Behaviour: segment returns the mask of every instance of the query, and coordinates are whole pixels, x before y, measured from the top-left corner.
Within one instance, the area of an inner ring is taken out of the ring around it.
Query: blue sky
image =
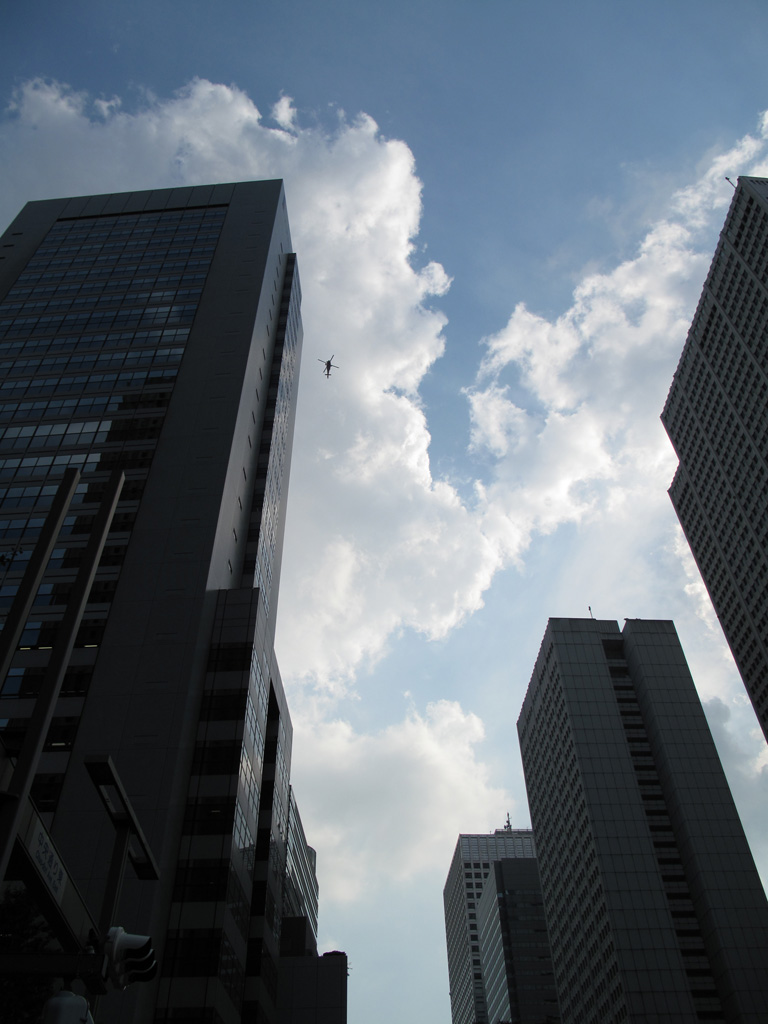
[[[658,419],[731,195],[724,174],[768,173],[768,10],[762,2],[520,2],[513,0],[420,0],[379,5],[347,2],[226,2],[30,3],[5,10],[0,50],[0,220],[7,222],[27,199],[194,182],[283,175],[304,290],[305,351],[284,567],[279,652],[295,722],[294,781],[308,836],[319,851],[321,944],[350,954],[350,1022],[444,1024],[449,1018],[441,892],[457,833],[529,823],[514,726],[548,615],[584,615],[675,619],[764,879],[768,876],[768,756],[665,494],[675,463]],[[325,382],[315,361],[334,352],[341,369]]]

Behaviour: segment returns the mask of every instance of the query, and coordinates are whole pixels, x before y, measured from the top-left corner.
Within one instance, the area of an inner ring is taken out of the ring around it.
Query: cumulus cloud
[[[481,491],[486,532],[497,539],[509,558],[519,558],[534,531],[547,532],[564,523],[623,518],[627,523],[650,517],[657,522],[668,510],[666,492],[676,462],[658,420],[712,252],[716,228],[731,198],[731,188],[723,179],[723,168],[739,167],[743,173],[758,173],[765,153],[766,137],[747,136],[728,152],[713,159],[698,181],[671,198],[667,218],[649,228],[635,255],[608,272],[587,275],[575,289],[571,306],[555,319],[546,319],[518,303],[505,327],[485,341],[485,352],[475,385],[468,389],[474,449],[496,457],[494,473]]]
[[[280,127],[286,130],[291,130],[294,126],[296,121],[297,113],[291,97],[283,95],[276,104],[272,107],[272,117]]]
[[[470,404],[471,428],[471,438],[470,449],[476,452],[485,448],[493,455],[499,457],[505,456],[510,450],[517,451],[523,446],[529,432],[530,420],[525,410],[517,406],[508,397],[509,389],[494,382],[481,391],[471,389],[467,391]]]
[[[430,436],[418,397],[419,382],[443,351],[445,317],[427,306],[428,299],[445,293],[451,281],[439,263],[417,264],[414,243],[421,215],[421,188],[410,149],[401,141],[386,139],[367,115],[339,119],[335,128],[301,127],[291,97],[281,96],[266,121],[252,100],[238,88],[196,79],[168,99],[148,97],[139,109],[128,113],[117,100],[97,101],[57,83],[35,80],[18,89],[2,127],[6,215],[28,198],[274,176],[284,177],[304,292],[305,370],[297,429],[284,601],[293,610],[284,642],[286,675],[309,676],[323,685],[342,689],[362,663],[379,656],[391,632],[407,624],[435,636],[447,630],[475,607],[493,572],[486,564],[484,541],[449,485],[431,479],[428,454]],[[343,369],[329,382],[306,381],[317,359],[334,355]],[[355,622],[334,614],[347,601],[352,580],[357,598]],[[477,563],[476,579],[465,588],[459,574]],[[434,536],[464,537],[440,548]],[[453,549],[467,550],[454,565]]]
[[[476,382],[468,388],[471,451],[481,462],[473,501],[462,500],[450,481],[433,478],[429,457],[430,430],[418,396],[420,382],[443,352],[445,319],[428,301],[445,293],[451,281],[439,263],[417,264],[415,245],[421,214],[421,186],[408,145],[383,137],[370,116],[340,117],[333,128],[303,127],[290,96],[280,96],[266,121],[251,99],[238,88],[196,79],[168,99],[149,98],[131,113],[116,98],[97,101],[53,82],[33,81],[18,90],[2,127],[6,210],[28,197],[271,176],[285,177],[305,296],[306,343],[284,577],[281,645],[285,675],[343,695],[361,668],[376,663],[397,631],[408,627],[431,637],[443,636],[481,606],[484,592],[501,566],[521,563],[532,536],[608,513],[638,511],[628,496],[658,495],[672,469],[673,460],[658,423],[658,414],[711,251],[712,226],[730,198],[720,171],[759,160],[766,140],[750,136],[709,164],[699,181],[672,198],[668,218],[650,227],[635,256],[608,273],[588,275],[575,290],[571,307],[551,321],[518,304],[505,327],[488,339]],[[341,368],[328,383],[311,377],[317,360],[333,354]]]
[[[392,639],[407,628],[431,638],[445,637],[478,608],[499,569],[512,565],[523,571],[531,541],[566,527],[583,531],[578,588],[602,581],[606,607],[623,572],[623,594],[645,596],[660,579],[655,561],[675,558],[667,487],[675,461],[657,420],[731,193],[723,173],[761,173],[768,126],[710,161],[698,180],[672,198],[666,218],[650,226],[633,256],[606,273],[585,275],[564,313],[549,320],[519,303],[504,327],[486,340],[476,378],[467,386],[469,475],[477,479],[468,501],[449,480],[435,479],[429,459],[430,426],[419,398],[420,384],[443,352],[446,320],[435,303],[451,283],[441,264],[420,262],[416,245],[423,200],[412,153],[404,142],[385,138],[369,116],[341,116],[332,127],[305,126],[290,97],[280,96],[265,119],[247,93],[198,78],[169,98],[146,97],[136,110],[38,79],[19,88],[0,126],[0,215],[10,218],[27,198],[267,177],[284,177],[304,294],[305,352],[292,477],[278,649],[297,719],[296,765],[324,765],[304,810],[310,834],[341,866],[359,892],[359,861],[374,855],[372,835],[389,851],[380,816],[398,807],[398,856],[377,858],[376,867],[409,876],[436,861],[427,833],[489,828],[507,807],[482,767],[482,723],[453,702],[438,700],[381,731],[357,732],[341,718],[339,700],[353,692],[361,671],[380,660]],[[333,355],[340,368],[328,382],[321,378],[317,361]],[[341,793],[358,815],[337,816]],[[325,877],[324,886],[341,896],[341,884]],[[335,792],[333,816],[324,802]]]
[[[440,700],[428,704],[423,714],[411,707],[403,721],[374,734],[358,734],[344,720],[329,721],[319,733],[313,722],[295,711],[295,762],[305,782],[299,796],[303,807],[311,808],[313,844],[318,847],[321,871],[325,861],[334,868],[322,873],[328,880],[322,899],[343,902],[357,899],[374,878],[406,882],[423,872],[446,870],[446,851],[452,851],[458,832],[484,832],[498,826],[504,810],[513,808],[512,797],[490,782],[488,769],[477,758],[475,749],[485,736],[481,720],[452,701]],[[325,765],[321,780],[316,772],[302,771],[303,765]]]
[[[136,110],[128,111],[117,100],[97,101],[54,82],[32,81],[18,91],[0,128],[6,217],[31,198],[277,176],[284,177],[304,296],[305,354],[293,465],[287,551],[284,565],[279,654],[295,712],[297,773],[319,778],[316,765],[323,764],[323,782],[304,801],[313,842],[339,856],[333,872],[324,874],[325,889],[350,891],[342,881],[356,863],[387,873],[396,863],[406,876],[436,862],[439,838],[451,840],[481,806],[497,821],[499,791],[491,788],[475,751],[482,742],[482,723],[455,704],[438,702],[379,733],[358,733],[334,715],[332,700],[346,693],[360,667],[379,658],[389,638],[406,625],[438,637],[478,606],[499,564],[498,555],[451,485],[432,478],[429,460],[430,434],[417,392],[424,375],[443,352],[445,318],[429,304],[449,288],[450,277],[437,262],[419,263],[414,244],[421,216],[421,188],[410,149],[403,142],[384,138],[370,116],[340,117],[332,128],[303,127],[290,97],[281,96],[266,119],[242,90],[198,79],[165,100],[149,96]],[[360,857],[360,842],[374,832],[391,855],[384,836],[396,812],[404,827],[397,858]],[[327,382],[321,377],[316,360],[333,354],[341,369]],[[336,817],[341,800],[356,807],[358,817]],[[308,682],[306,700],[295,684]],[[363,883],[359,868],[353,888]]]
[[[719,635],[720,627],[705,585],[701,577],[690,549],[681,528],[675,530],[672,542],[674,553],[683,568],[686,578],[685,591],[696,610],[697,617],[704,625],[710,635]]]

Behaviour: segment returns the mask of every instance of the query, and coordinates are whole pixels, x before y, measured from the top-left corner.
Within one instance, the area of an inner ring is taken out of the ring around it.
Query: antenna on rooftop
[[[591,607],[591,605],[588,605],[588,609],[590,614],[590,616],[594,621],[594,616]]]
[[[730,178],[731,177],[725,176],[725,180],[729,182],[736,191],[737,187]]]
[[[509,812],[507,812],[506,820],[505,829],[511,831],[511,825]]]

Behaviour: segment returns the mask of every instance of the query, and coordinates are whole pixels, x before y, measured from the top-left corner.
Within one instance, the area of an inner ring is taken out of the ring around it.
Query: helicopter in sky
[[[317,360],[324,364],[324,368],[323,372],[328,380],[331,375],[331,368],[340,368],[336,365],[332,361],[334,357],[332,354],[331,358],[326,360],[322,359]]]

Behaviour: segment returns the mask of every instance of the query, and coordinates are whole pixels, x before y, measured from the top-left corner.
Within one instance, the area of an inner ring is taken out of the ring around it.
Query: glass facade
[[[293,790],[290,790],[288,837],[286,861],[284,903],[286,915],[307,918],[313,936],[316,942],[318,925],[318,885],[316,873],[316,853],[307,842]]]
[[[36,696],[57,627],[110,472],[118,466],[125,471],[126,482],[77,640],[75,654],[62,693],[73,709],[55,718],[45,750],[58,753],[54,771],[41,772],[32,791],[40,810],[53,813],[78,725],[79,713],[100,644],[123,559],[193,321],[226,212],[225,206],[121,215],[63,218],[53,224],[0,305],[0,614],[10,605],[64,470],[74,466],[83,474],[11,671],[0,693],[0,729],[10,752],[19,749],[30,709],[27,698]]]
[[[82,476],[0,698],[0,732],[11,751],[19,748],[102,492],[113,469],[123,469],[125,481],[32,792],[85,899],[98,913],[107,861],[90,853],[112,848],[113,827],[76,768],[94,750],[110,752],[160,867],[160,882],[148,884],[127,871],[117,918],[126,930],[151,935],[161,967],[157,981],[105,997],[112,1021],[277,1022],[281,921],[301,904],[317,932],[317,881],[290,784],[292,728],[274,651],[275,617],[302,338],[299,279],[280,181],[86,197],[29,204],[5,235],[0,264],[0,615],[8,610],[64,469],[77,466]]]
[[[276,356],[268,384],[268,405],[265,418],[260,457],[260,468],[263,478],[256,486],[249,536],[250,553],[246,555],[249,562],[255,545],[254,583],[263,593],[266,611],[270,611],[275,555],[281,529],[280,512],[284,489],[287,485],[286,465],[290,456],[289,442],[298,376],[301,292],[294,258],[288,257],[286,275],[279,308],[276,345]],[[257,529],[259,537],[254,546],[253,536]]]

